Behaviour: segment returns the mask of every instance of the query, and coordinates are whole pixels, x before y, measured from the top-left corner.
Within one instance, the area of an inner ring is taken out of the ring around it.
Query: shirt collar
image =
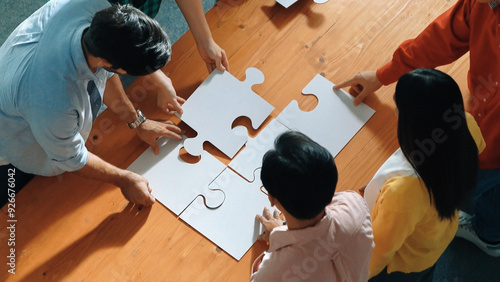
[[[73,35],[71,42],[71,54],[73,63],[76,70],[77,77],[76,80],[82,80],[82,79],[86,80],[95,79],[95,76],[90,69],[85,58],[82,45],[82,37],[83,33],[87,26],[84,26],[79,28]]]
[[[488,3],[491,9],[493,9],[497,7],[499,5],[500,5],[500,3],[499,3],[496,1],[491,1]]]

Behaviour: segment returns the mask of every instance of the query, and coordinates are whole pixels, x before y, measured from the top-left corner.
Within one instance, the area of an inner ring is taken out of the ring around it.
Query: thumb
[[[362,90],[355,98],[353,102],[354,105],[357,106],[360,104],[361,104],[368,94],[369,93],[365,90]]]
[[[222,66],[221,58],[215,60],[216,66],[216,68],[222,71],[226,70],[225,69],[223,65]]]
[[[159,147],[156,141],[157,140],[153,140],[153,142],[149,143],[148,143],[151,147],[153,151],[154,154],[157,155],[159,154]]]
[[[175,111],[180,114],[183,114],[183,110],[180,104],[177,99],[174,99],[172,102],[172,106],[173,106]]]

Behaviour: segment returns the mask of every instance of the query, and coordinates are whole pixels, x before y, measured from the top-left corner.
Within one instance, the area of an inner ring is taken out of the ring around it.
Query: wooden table
[[[0,218],[1,257],[0,280],[19,281],[59,280],[80,281],[247,281],[253,260],[268,247],[258,241],[239,262],[235,260],[181,220],[158,202],[150,208],[138,208],[128,203],[116,187],[96,181],[84,179],[69,173],[56,177],[37,177],[16,196],[15,225],[16,275],[9,274],[4,262],[10,248],[7,244],[10,234],[6,206],[2,210]],[[304,110],[312,110],[317,102],[314,97],[301,95],[301,90],[318,72],[334,83],[340,83],[360,71],[375,69],[390,59],[395,48],[405,39],[414,37],[434,18],[452,5],[455,1],[393,0],[331,0],[324,4],[316,4],[311,0],[301,0],[286,10],[272,0],[221,0],[206,15],[215,40],[229,55],[232,75],[243,81],[246,68],[256,67],[265,74],[265,82],[252,88],[276,108],[266,123],[278,115],[290,101],[296,99]],[[356,189],[369,181],[376,170],[397,147],[392,86],[384,87],[364,101],[377,112],[362,129],[336,157],[339,174],[338,190]],[[97,120],[86,146],[93,152],[115,165],[126,168],[147,148],[118,116],[106,110]],[[198,54],[192,35],[189,31],[173,47],[172,61],[164,68],[165,73],[171,78],[180,96],[187,98],[209,74]],[[139,79],[127,89],[129,95],[150,118],[166,118],[155,106],[156,97],[147,80]],[[451,74],[465,92],[468,59],[467,55],[454,64],[441,68]],[[229,160],[208,144],[205,148],[227,164]],[[248,119],[241,118],[235,123],[249,125]],[[250,130],[252,136],[259,131]]]

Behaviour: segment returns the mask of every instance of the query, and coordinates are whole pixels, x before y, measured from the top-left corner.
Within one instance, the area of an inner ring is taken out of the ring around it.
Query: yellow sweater
[[[370,277],[377,275],[387,266],[387,273],[397,271],[406,273],[415,272],[420,272],[434,265],[454,237],[458,227],[458,212],[452,220],[441,220],[434,205],[430,203],[430,196],[422,180],[415,174],[408,176],[400,176],[394,177],[385,182],[376,200],[372,214],[372,225],[375,245],[370,263]],[[478,126],[471,115],[467,114],[467,123],[480,152],[484,149],[485,144]]]

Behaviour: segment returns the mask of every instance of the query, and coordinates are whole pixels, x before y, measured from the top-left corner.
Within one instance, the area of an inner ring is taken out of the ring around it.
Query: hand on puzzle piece
[[[177,96],[174,87],[173,87],[171,79],[166,76],[160,69],[147,77],[149,82],[156,86],[158,91],[157,98],[157,106],[165,112],[169,113],[172,111],[178,112],[180,114],[184,113],[181,105],[186,101],[182,98]]]
[[[349,93],[355,97],[356,97],[354,101],[354,105],[359,105],[367,96],[376,91],[382,87],[382,83],[378,79],[376,75],[376,71],[364,71],[359,73],[353,77],[333,87],[334,90],[338,90],[344,87],[350,86]]]
[[[284,221],[280,218],[280,213],[276,208],[271,216],[271,210],[267,207],[265,207],[263,212],[263,216],[262,216],[258,214],[256,216],[257,220],[262,224],[265,230],[262,234],[258,236],[258,239],[267,242],[269,242],[269,236],[273,229],[277,227],[282,226],[284,225]]]
[[[225,71],[225,70],[229,71],[229,62],[227,56],[225,52],[215,41],[211,40],[208,44],[204,45],[205,46],[198,45],[198,50],[200,55],[206,64],[207,68],[210,74],[213,70],[217,69],[221,71]]]
[[[184,161],[180,154],[183,144],[182,140],[175,140],[162,137],[155,141],[159,147],[159,154],[155,155],[152,148],[147,150],[128,167],[129,170],[137,173],[148,179],[151,187],[154,189],[157,200],[174,213],[178,215],[197,198],[203,194],[207,206],[214,207],[221,205],[224,201],[226,195],[221,191],[216,191],[209,189],[208,185],[225,169],[225,165],[207,152],[203,152],[198,161],[193,163]]]
[[[159,149],[158,145],[156,141],[159,137],[165,137],[172,138],[178,140],[182,140],[181,134],[183,133],[181,129],[171,121],[156,121],[148,119],[140,125],[137,129],[137,134],[141,140],[150,145],[155,155],[159,154]]]
[[[155,203],[155,197],[151,194],[152,190],[149,186],[149,183],[147,179],[135,173],[130,171],[126,171],[126,174],[122,181],[119,185],[122,193],[127,200],[135,204],[143,206],[150,206]]]

